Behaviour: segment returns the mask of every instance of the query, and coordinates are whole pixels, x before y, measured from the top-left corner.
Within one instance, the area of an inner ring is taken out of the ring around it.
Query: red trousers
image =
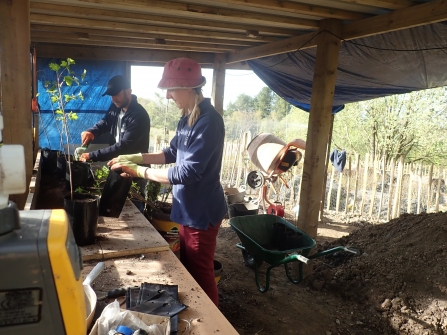
[[[214,270],[214,256],[218,231],[221,222],[214,227],[210,224],[207,230],[201,230],[180,225],[180,259],[182,263],[188,271],[217,307],[219,299],[217,285],[215,281]]]

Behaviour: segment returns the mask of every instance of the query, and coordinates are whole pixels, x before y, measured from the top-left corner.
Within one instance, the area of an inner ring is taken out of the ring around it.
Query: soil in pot
[[[99,200],[97,196],[86,194],[79,194],[75,193],[72,200],[70,195],[64,197],[64,208],[67,213],[70,223],[76,242],[80,246],[95,244],[97,225],[98,225],[99,205]]]

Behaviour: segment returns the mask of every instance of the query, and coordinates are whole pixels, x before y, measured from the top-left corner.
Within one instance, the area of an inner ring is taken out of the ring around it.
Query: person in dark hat
[[[145,109],[138,103],[136,95],[132,95],[130,82],[122,75],[118,75],[111,78],[108,82],[107,90],[101,96],[110,95],[112,102],[107,113],[98,123],[91,128],[81,133],[82,147],[75,150],[75,158],[81,161],[108,161],[115,157],[121,155],[137,153],[147,153],[149,148],[150,126],[150,120],[149,115]],[[87,153],[83,152],[89,143],[104,133],[110,133],[110,146],[105,148]],[[138,183],[143,194],[146,183],[145,179]],[[134,202],[142,212],[143,203],[138,202]]]
[[[211,104],[210,99],[203,97],[201,87],[207,82],[201,73],[201,68],[197,62],[188,58],[179,58],[170,61],[165,65],[163,74],[158,87],[167,90],[165,98],[173,100],[181,111],[181,115],[175,135],[168,148],[156,153],[118,156],[107,164],[114,170],[122,168],[123,176],[127,174],[173,185],[171,219],[180,225],[180,260],[212,301],[218,306],[218,292],[214,274],[214,255],[218,230],[222,220],[227,212],[227,207],[220,179],[225,132],[223,118]],[[175,166],[165,169],[144,168],[141,164],[164,164],[175,162]]]

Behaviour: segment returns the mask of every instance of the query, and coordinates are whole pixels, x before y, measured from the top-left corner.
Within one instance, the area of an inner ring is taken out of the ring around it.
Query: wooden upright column
[[[213,69],[212,95],[213,104],[217,111],[223,116],[223,105],[224,95],[225,79],[226,61],[225,54],[215,54]]]
[[[12,1],[0,0],[0,60],[1,102],[2,112],[4,121],[3,138],[3,144],[19,144],[24,146],[25,153],[26,175],[26,185],[29,185],[33,167],[32,128],[32,121],[31,102],[32,92],[30,46],[30,7],[29,0],[16,0]],[[22,195],[11,195],[10,200],[14,201],[20,209],[23,209],[27,195],[26,193]]]
[[[340,40],[337,36],[341,36],[342,28],[342,22],[338,20],[330,19],[321,22],[320,29],[320,34],[318,38],[316,58],[312,91],[310,112],[305,156],[300,196],[300,207],[298,221],[298,226],[314,239],[317,235],[318,221],[320,205],[324,192],[323,187],[324,183],[325,169],[328,141],[333,118],[331,114],[333,105],[336,75],[340,45]]]

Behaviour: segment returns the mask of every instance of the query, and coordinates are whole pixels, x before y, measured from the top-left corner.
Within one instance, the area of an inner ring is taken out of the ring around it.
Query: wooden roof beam
[[[322,18],[333,18],[345,20],[358,20],[371,16],[367,14],[325,7],[299,3],[273,0],[218,0],[220,1],[212,0],[189,0],[187,1],[216,7],[235,8],[241,8],[245,10],[249,9],[250,7],[255,8],[265,9],[265,13],[270,13],[273,11],[287,12],[293,14],[311,16]]]
[[[129,61],[136,65],[164,66],[166,62],[174,58],[185,57],[194,59],[206,68],[212,68],[215,57],[215,53],[180,51],[172,51],[145,49],[128,49],[112,47],[91,47],[67,45],[40,43],[36,43],[37,56],[43,58],[65,58],[69,57],[76,60],[81,59],[96,60]],[[227,69],[249,69],[248,65],[244,61],[226,66]]]
[[[302,19],[304,18],[259,13],[246,11],[221,8],[216,8],[163,1],[139,0],[126,0],[125,4],[120,0],[97,0],[93,3],[73,0],[39,0],[40,2],[53,3],[72,5],[82,4],[80,5],[85,8],[87,3],[89,7],[95,7],[106,6],[110,9],[128,11],[133,7],[141,13],[146,13],[154,15],[162,15],[166,17],[175,17],[195,19],[210,20],[218,22],[223,22],[241,24],[247,24],[294,29],[318,29],[318,20]]]
[[[128,39],[128,42],[132,42],[132,39],[163,39],[173,41],[203,43],[215,44],[216,40],[209,38],[205,38],[190,36],[182,36],[172,35],[156,34],[138,33],[126,31],[99,29],[93,29],[74,27],[52,26],[48,25],[32,24],[31,27],[31,33],[34,34],[37,32],[51,32],[52,35],[55,31],[59,33],[79,33],[99,36],[103,36]],[[261,42],[254,39],[251,41],[224,40],[218,40],[218,44],[224,45],[243,46],[248,47],[257,45]]]
[[[341,37],[344,40],[349,40],[413,27],[447,20],[447,5],[446,0],[436,0],[431,2],[418,5],[393,12],[345,24],[343,27],[343,33]],[[239,51],[235,51],[227,54],[227,63],[243,61],[289,52],[316,46],[315,33],[306,34],[246,49]]]
[[[30,14],[30,20],[31,24],[37,24],[57,26],[61,26],[76,27],[92,29],[112,29],[133,32],[162,34],[182,36],[194,36],[208,38],[247,41],[253,41],[253,39],[244,34],[217,32],[219,31],[210,31],[202,29],[189,29],[165,27],[160,26],[115,22],[111,22],[99,20],[94,20],[47,15],[39,14]],[[278,38],[265,36],[259,36],[257,40],[266,42],[271,41],[276,41]]]
[[[298,29],[288,29],[255,25],[247,25],[236,23],[232,23],[230,27],[226,22],[215,22],[207,20],[194,20],[175,17],[169,17],[169,19],[160,15],[154,15],[147,13],[138,13],[121,10],[107,10],[87,7],[60,5],[56,7],[52,4],[32,1],[30,5],[30,12],[36,14],[43,14],[65,16],[95,19],[99,19],[108,18],[113,21],[149,24],[160,24],[182,28],[194,28],[220,30],[239,32],[244,32],[247,30],[253,30],[268,34],[275,35],[292,36],[298,33]]]
[[[396,10],[405,8],[413,6],[415,4],[413,1],[405,0],[338,0],[343,2],[359,4],[374,7],[378,7],[380,8]]]

